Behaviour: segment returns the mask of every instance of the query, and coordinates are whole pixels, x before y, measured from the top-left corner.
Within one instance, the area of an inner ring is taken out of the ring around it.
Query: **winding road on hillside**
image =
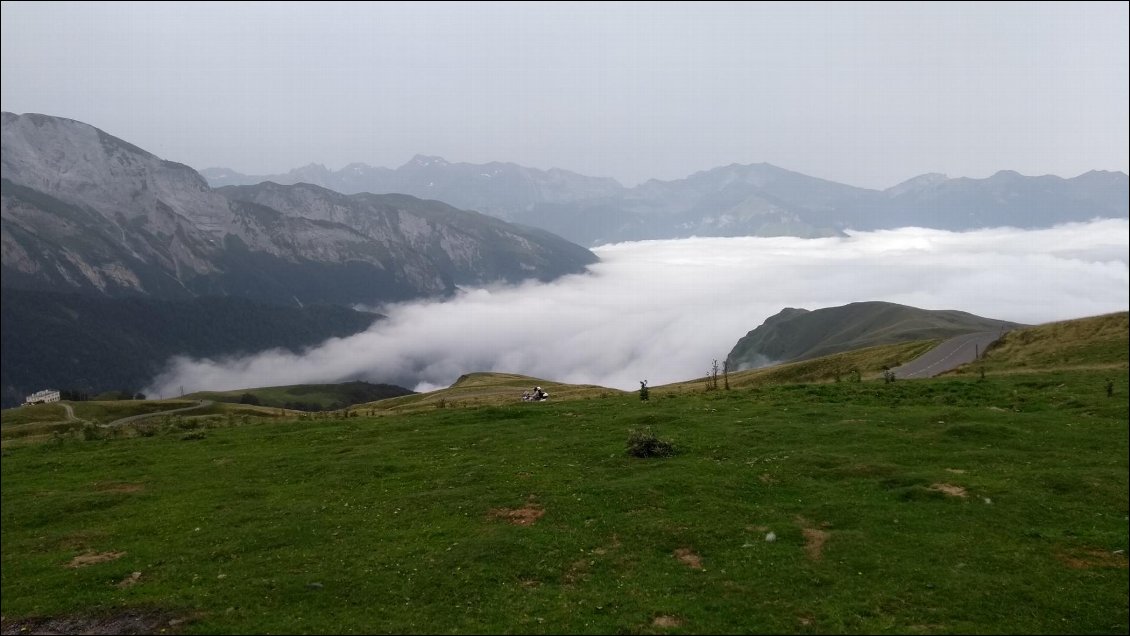
[[[967,334],[948,339],[921,356],[903,365],[892,369],[897,379],[930,378],[977,359],[986,350],[988,346],[1003,336],[1004,330]]]
[[[122,425],[151,417],[164,416],[177,413],[204,408],[213,404],[213,400],[198,400],[195,405],[171,410],[148,413],[126,417],[104,424],[100,424],[101,427],[106,428],[114,427]]]

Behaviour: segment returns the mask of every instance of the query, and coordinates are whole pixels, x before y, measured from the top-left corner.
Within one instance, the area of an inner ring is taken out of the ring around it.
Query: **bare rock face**
[[[0,233],[5,287],[88,291],[111,296],[139,294],[181,299],[201,295],[237,295],[275,302],[377,303],[452,292],[456,283],[478,283],[534,277],[546,279],[581,270],[596,259],[594,254],[551,235],[520,229],[487,217],[408,197],[349,197],[307,185],[249,193],[216,191],[192,168],[165,160],[82,122],[42,115],[2,113],[2,227]]]

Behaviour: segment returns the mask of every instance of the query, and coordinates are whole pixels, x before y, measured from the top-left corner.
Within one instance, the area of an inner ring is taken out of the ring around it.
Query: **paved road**
[[[983,354],[988,346],[1003,336],[1004,332],[999,331],[981,332],[959,336],[946,340],[921,356],[893,369],[896,379],[929,378],[975,360],[978,355]]]
[[[196,405],[171,410],[142,414],[119,419],[106,424],[99,425],[105,428],[113,427],[122,425],[151,417],[164,416],[176,413],[204,408],[213,404],[212,400],[198,400]]]

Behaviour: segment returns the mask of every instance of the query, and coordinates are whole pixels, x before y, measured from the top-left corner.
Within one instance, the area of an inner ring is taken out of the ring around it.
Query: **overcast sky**
[[[1128,3],[625,3],[194,3],[2,2],[2,109],[8,112],[36,112],[82,120],[168,159],[199,168],[222,166],[253,174],[280,172],[313,162],[337,169],[353,161],[395,168],[419,152],[467,162],[509,161],[539,168],[558,167],[633,184],[649,178],[673,179],[724,164],[764,162],[857,186],[884,188],[927,171],[982,178],[1002,169],[1072,177],[1091,169],[1128,171]]]
[[[386,309],[389,319],[356,336],[331,340],[300,355],[274,351],[226,361],[177,359],[144,393],[169,398],[180,391],[219,390],[360,379],[397,384],[422,391],[450,385],[463,373],[486,371],[517,373],[568,383],[589,383],[631,391],[645,378],[653,386],[704,376],[713,359],[723,360],[739,338],[785,307],[814,309],[877,299],[929,309],[955,309],[991,318],[1034,324],[1127,310],[1130,305],[1130,221],[1116,219],[1027,231],[1008,228],[959,233],[917,228],[851,234],[848,238],[806,239],[790,237],[701,238],[626,243],[596,248],[601,260],[588,274],[568,276],[550,283],[468,291],[450,302],[407,303]]]

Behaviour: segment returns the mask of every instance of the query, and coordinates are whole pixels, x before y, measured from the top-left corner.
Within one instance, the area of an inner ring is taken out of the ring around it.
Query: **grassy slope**
[[[197,405],[197,400],[179,399],[164,400],[133,400],[65,402],[73,408],[75,419],[67,419],[63,403],[28,406],[5,410],[0,425],[0,443],[4,448],[30,443],[38,443],[55,439],[59,435],[73,435],[82,434],[83,429],[92,425],[105,425],[122,418],[145,414],[154,414],[156,420],[163,420],[159,413]],[[191,419],[218,415],[262,418],[293,417],[296,412],[273,408],[234,404],[215,403],[183,414],[179,417]],[[121,434],[133,434],[138,432],[133,428]]]
[[[729,373],[729,381],[732,388],[740,388],[775,384],[809,382],[848,381],[852,376],[853,370],[857,370],[861,379],[869,379],[881,376],[883,369],[897,366],[921,355],[938,344],[939,340],[926,340],[895,344],[881,345],[827,356],[811,360],[789,363],[758,369]],[[655,387],[656,390],[666,390],[678,392],[691,392],[701,390],[706,386],[707,377],[701,377],[692,380]],[[719,389],[725,385],[721,374],[718,380]]]
[[[988,353],[988,378],[958,377],[893,383],[828,381],[828,368],[792,369],[781,386],[754,375],[732,392],[656,387],[651,400],[596,387],[571,389],[522,376],[471,373],[444,394],[402,397],[391,409],[424,409],[394,417],[291,421],[224,427],[221,414],[171,426],[150,437],[26,446],[3,451],[3,617],[119,613],[125,607],[189,618],[176,629],[190,633],[656,633],[670,631],[697,633],[1127,633],[1128,379],[1124,314],[1109,325],[1045,325],[1056,337],[1022,336]],[[667,460],[636,460],[623,454],[627,432],[646,425],[676,444],[681,454]],[[555,396],[549,403],[435,409],[513,397],[538,382]],[[76,555],[124,552],[87,568],[65,567]],[[1020,359],[1063,368],[1015,371]],[[941,493],[942,486],[965,488],[965,497]],[[136,585],[118,586],[139,571]]]
[[[806,360],[841,352],[890,344],[931,339],[939,340],[967,333],[1000,330],[1002,326],[1015,327],[1016,323],[1010,323],[953,310],[927,310],[888,302],[858,302],[846,305],[771,317],[763,324],[740,339],[727,358],[736,366],[758,356],[774,360]]]
[[[1036,369],[1099,368],[1126,369],[1128,361],[1127,352],[1130,345],[1130,312],[1119,313],[1047,324],[1008,333],[1003,339],[990,348],[985,357],[985,367],[987,371],[1004,372]]]
[[[246,394],[254,395],[265,406],[282,407],[290,403],[298,402],[320,405],[323,410],[332,410],[375,399],[374,395],[384,396],[398,395],[409,390],[389,385],[360,382],[349,382],[333,384],[309,384],[243,389],[228,391],[200,392],[191,394],[186,397],[227,402],[238,402]]]
[[[431,392],[389,399],[353,407],[363,413],[382,414],[414,412],[427,409],[509,404],[520,403],[522,394],[540,385],[548,394],[553,402],[624,394],[622,391],[593,385],[572,385],[515,374],[479,372],[467,374],[461,377],[450,387]]]

